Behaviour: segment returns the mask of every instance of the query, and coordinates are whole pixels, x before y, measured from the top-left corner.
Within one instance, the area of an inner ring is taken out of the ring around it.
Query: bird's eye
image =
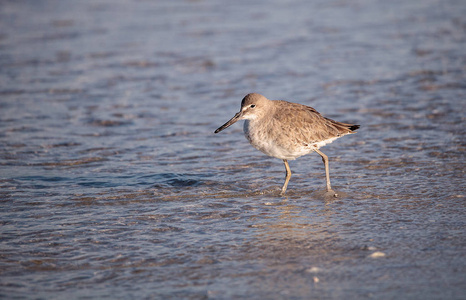
[[[257,106],[255,104],[251,104],[250,107],[251,108],[255,108]]]

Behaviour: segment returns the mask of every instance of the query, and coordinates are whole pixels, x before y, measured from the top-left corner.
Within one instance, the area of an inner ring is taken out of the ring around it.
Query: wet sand
[[[466,295],[465,157],[466,79],[466,5],[459,1],[294,1],[270,1],[266,3],[203,1],[9,1],[0,3],[0,298],[79,299],[432,299],[464,299]],[[337,199],[324,198],[325,174],[320,157],[314,153],[289,162],[293,173],[286,197],[279,196],[284,174],[283,163],[252,148],[243,136],[241,123],[216,136],[212,132],[238,111],[242,97],[251,91],[273,98],[310,105],[329,118],[362,125],[358,133],[338,140],[320,149],[329,156],[332,186],[341,196]]]

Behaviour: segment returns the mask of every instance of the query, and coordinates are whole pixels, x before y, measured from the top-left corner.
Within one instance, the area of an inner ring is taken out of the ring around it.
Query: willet
[[[322,158],[325,168],[327,193],[337,196],[335,192],[331,189],[328,158],[319,148],[345,135],[354,133],[361,126],[338,122],[323,116],[312,107],[280,100],[270,100],[262,95],[255,93],[250,93],[243,98],[240,111],[231,119],[215,131],[216,134],[240,120],[246,120],[243,129],[246,137],[251,145],[265,154],[283,160],[286,171],[285,181],[280,194],[285,194],[291,176],[291,172],[288,161],[312,152],[317,152]]]

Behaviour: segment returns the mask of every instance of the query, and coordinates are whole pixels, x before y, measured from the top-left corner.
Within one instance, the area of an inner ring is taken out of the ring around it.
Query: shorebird
[[[284,185],[281,190],[281,195],[285,194],[291,175],[291,171],[288,162],[311,152],[316,152],[321,156],[325,167],[327,193],[338,196],[332,189],[330,182],[328,158],[319,148],[345,135],[354,133],[361,126],[338,122],[323,116],[313,108],[305,105],[279,100],[270,100],[258,93],[249,93],[242,99],[240,111],[232,118],[214,132],[218,133],[240,120],[245,120],[243,129],[245,136],[252,146],[269,156],[282,159],[285,165],[286,173]]]

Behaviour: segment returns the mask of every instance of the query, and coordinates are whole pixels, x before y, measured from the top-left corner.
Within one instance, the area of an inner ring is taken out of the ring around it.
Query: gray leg
[[[291,170],[288,163],[286,159],[283,160],[283,161],[285,165],[286,171],[285,183],[284,184],[282,188],[281,195],[284,195],[286,191],[288,183],[291,177]]]
[[[316,149],[315,151],[320,155],[321,155],[323,161],[325,166],[326,178],[327,192],[328,192],[332,191],[330,182],[329,169],[328,157],[322,152],[320,150]]]

